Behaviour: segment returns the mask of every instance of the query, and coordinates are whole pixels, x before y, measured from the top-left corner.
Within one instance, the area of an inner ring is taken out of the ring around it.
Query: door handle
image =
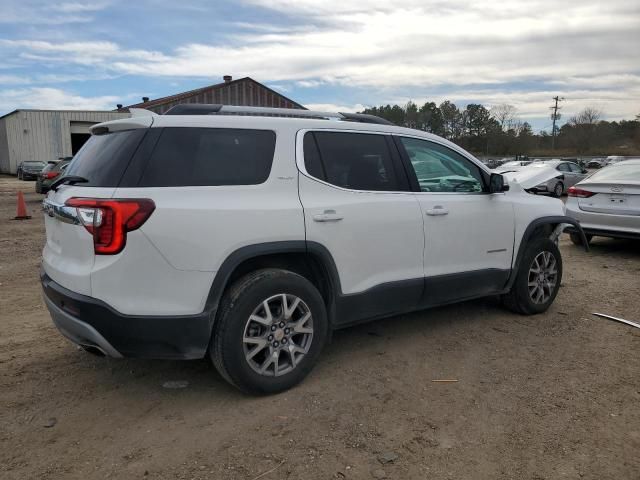
[[[426,211],[426,215],[433,216],[439,216],[446,215],[450,212],[446,208],[440,205],[437,205],[432,208],[427,210]]]
[[[318,214],[313,216],[313,220],[317,222],[336,222],[342,220],[344,216],[337,214],[335,210],[325,210],[322,214]]]

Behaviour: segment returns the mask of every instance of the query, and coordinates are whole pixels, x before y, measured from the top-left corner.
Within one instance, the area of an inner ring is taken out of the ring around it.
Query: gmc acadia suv
[[[47,306],[60,333],[85,349],[115,357],[194,359],[209,356],[223,378],[248,393],[273,393],[292,387],[308,374],[334,329],[367,320],[490,295],[501,295],[507,308],[522,314],[542,313],[553,303],[562,279],[562,262],[556,239],[569,223],[582,233],[576,221],[565,216],[562,201],[527,194],[518,184],[510,185],[457,145],[425,132],[394,126],[379,118],[366,115],[211,105],[180,105],[163,116],[134,110],[131,118],[95,125],[90,139],[50,190],[44,204],[47,238],[43,253],[42,283]]]

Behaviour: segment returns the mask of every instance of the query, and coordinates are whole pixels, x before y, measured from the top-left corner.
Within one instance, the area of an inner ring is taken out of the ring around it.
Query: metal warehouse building
[[[23,161],[46,161],[74,155],[89,137],[89,128],[94,124],[117,119],[126,118],[130,115],[127,108],[143,108],[161,114],[176,105],[186,103],[200,103],[304,109],[303,106],[248,77],[235,80],[230,76],[224,76],[221,83],[170,96],[151,100],[143,96],[143,102],[125,107],[118,105],[118,109],[113,111],[32,110],[24,109],[14,110],[0,118],[0,173],[16,173],[18,165]]]
[[[35,110],[14,110],[0,118],[0,172],[15,174],[21,161],[47,161],[69,156],[76,153],[89,136],[89,127],[97,123],[129,117],[129,113],[99,111]]]

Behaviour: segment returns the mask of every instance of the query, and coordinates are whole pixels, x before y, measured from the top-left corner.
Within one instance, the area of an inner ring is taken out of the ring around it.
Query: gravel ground
[[[75,348],[55,330],[41,299],[37,272],[44,234],[39,195],[33,193],[33,182],[21,182],[0,176],[0,477],[4,479],[85,479],[89,478],[194,479],[366,479],[370,478],[415,479],[636,479],[640,478],[640,330],[590,315],[594,310],[640,322],[640,243],[599,239],[588,254],[564,239],[560,242],[566,271],[557,301],[546,314],[533,317],[516,316],[503,310],[493,298],[382,320],[337,332],[315,369],[302,385],[281,395],[261,398],[246,397],[227,385],[205,360],[187,362],[116,360],[96,357]],[[24,190],[33,220],[14,222],[16,190]],[[439,379],[456,379],[451,383],[433,382]]]

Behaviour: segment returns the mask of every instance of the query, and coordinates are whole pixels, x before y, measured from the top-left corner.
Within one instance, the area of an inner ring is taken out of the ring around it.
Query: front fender
[[[536,229],[541,226],[546,225],[555,225],[551,238],[555,240],[562,232],[566,226],[571,225],[580,236],[585,251],[589,252],[589,245],[583,230],[580,224],[576,219],[566,216],[544,216],[536,219],[530,222],[523,235],[519,247],[515,262],[505,288],[505,291],[510,290],[518,273],[524,252],[527,244],[531,239]]]

